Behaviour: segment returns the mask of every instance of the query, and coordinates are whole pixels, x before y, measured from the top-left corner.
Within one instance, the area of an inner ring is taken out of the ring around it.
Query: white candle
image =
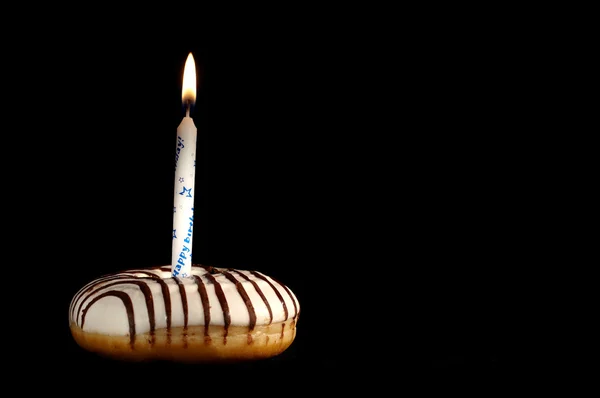
[[[195,103],[196,93],[196,85],[195,64],[191,52],[187,58],[184,69],[182,92],[182,100],[186,108],[186,114],[177,129],[177,137],[175,159],[175,173],[174,190],[173,223],[172,256],[171,268],[173,277],[186,277],[191,276],[192,255],[192,244],[194,220],[194,200],[197,129],[190,115],[190,106]]]

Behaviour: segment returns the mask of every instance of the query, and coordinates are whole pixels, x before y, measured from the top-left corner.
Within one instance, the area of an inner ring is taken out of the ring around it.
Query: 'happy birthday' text
[[[185,266],[185,260],[190,259],[191,261],[192,232],[193,234],[193,214],[189,219],[189,227],[187,231],[187,236],[184,237],[183,241],[184,243],[178,257],[176,265],[173,271],[173,276],[178,276],[180,273],[182,267]]]

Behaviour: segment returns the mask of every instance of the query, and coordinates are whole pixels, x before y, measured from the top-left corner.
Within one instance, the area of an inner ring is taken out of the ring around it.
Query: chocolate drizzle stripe
[[[95,280],[90,282],[84,286],[75,294],[70,307],[71,317],[72,319],[74,316],[73,311],[76,307],[76,302],[80,299],[82,295],[90,291],[95,287],[103,283],[113,280],[117,279],[130,278],[136,278],[135,273],[142,273],[147,275],[154,279],[161,280],[161,277],[155,274],[148,271],[142,270],[129,270],[123,272],[108,274],[101,277]]]
[[[299,312],[297,306],[296,300],[295,300],[294,296],[289,288],[285,285],[277,281],[276,282],[281,285],[288,294],[294,306],[294,317],[298,316]]]
[[[183,315],[184,319],[183,332],[182,336],[183,338],[183,343],[184,347],[187,347],[187,329],[188,325],[189,311],[186,291],[183,283],[180,278],[176,277],[174,278],[177,283],[179,290],[181,299]],[[169,338],[170,340],[170,333]]]
[[[273,322],[273,315],[272,310],[270,304],[265,296],[263,292],[255,281],[251,279],[241,271],[237,270],[231,270],[234,271],[247,281],[251,283],[263,301],[268,310],[270,319],[269,324]],[[285,317],[287,320],[287,309],[279,292],[277,292],[278,295],[283,304],[285,313]]]
[[[163,298],[165,310],[166,322],[168,330],[171,326],[172,318],[171,301],[169,288],[167,283],[159,277],[153,276],[141,278],[135,278],[134,276],[124,275],[112,275],[96,281],[95,285],[90,286],[85,292],[82,292],[80,296],[73,300],[71,318],[77,322],[80,314],[82,305],[92,294],[102,290],[107,286],[111,286],[115,285],[107,283],[116,280],[122,280],[122,284],[127,282],[123,279],[133,280],[135,285],[137,281],[147,279],[157,282],[160,286]],[[79,304],[77,311],[77,315],[73,315],[73,311],[77,308],[77,303],[80,299],[82,300]],[[154,309],[149,315],[150,319],[154,319]],[[84,294],[93,289],[94,287],[98,288],[88,293],[87,297],[83,298]],[[153,302],[151,305],[153,308]]]
[[[209,271],[204,276],[214,285],[215,291],[223,312],[224,322],[224,344],[226,344],[227,340],[228,329],[230,325],[231,321],[230,312],[226,297],[219,282],[215,278]]]
[[[130,284],[137,285],[143,293],[145,299],[148,315],[150,329],[150,333],[152,337],[151,343],[154,343],[155,321],[155,313],[152,293],[146,282],[138,279],[139,280],[129,280],[113,282],[102,286],[99,290],[120,285]],[[82,313],[81,327],[83,330],[84,314],[91,308],[92,304],[96,302],[98,296],[90,302],[82,312],[80,307],[86,302],[89,296],[82,300],[78,312]],[[129,297],[129,302],[131,302],[128,292],[121,292]],[[100,297],[104,297],[108,291],[99,296]],[[129,323],[134,322],[134,319],[129,319]],[[128,316],[130,315],[128,310]]]
[[[236,288],[238,292],[242,298],[245,304],[249,314],[249,330],[251,331],[255,328],[256,324],[256,313],[253,305],[250,298],[247,293],[242,283],[238,280],[228,271],[224,271],[223,273],[228,280],[235,284]]]
[[[111,282],[117,280],[137,280],[133,277],[128,275],[115,275],[110,277],[106,277],[94,285],[90,286],[73,301],[78,302],[79,306],[75,305],[73,306],[74,314],[72,312],[72,316],[76,322],[78,322],[78,318],[83,304],[91,295],[101,290]]]
[[[163,297],[165,309],[166,317],[166,323],[167,329],[170,329],[172,320],[172,316],[171,301],[169,288],[166,282],[162,279],[158,279],[157,282],[159,283]]]
[[[112,296],[119,298],[123,303],[125,307],[127,313],[129,324],[130,347],[134,349],[135,336],[136,332],[135,324],[134,311],[133,305],[131,299],[127,293],[120,291],[109,291],[95,297],[90,303],[83,311],[82,316],[81,327],[82,331],[84,326],[85,320],[85,316],[89,308],[97,301],[105,297]]]
[[[199,294],[200,296],[204,314],[205,334],[204,332],[205,337],[209,336],[208,329],[210,322],[211,317],[210,314],[210,305],[207,292],[206,287],[201,279],[198,275],[193,275],[193,279],[197,285]]]
[[[182,282],[179,278],[174,278],[177,283],[179,290],[181,299],[183,314],[184,319],[184,323],[183,327],[187,329],[188,323],[188,317],[189,311],[188,307],[187,296],[184,284]]]
[[[72,319],[76,318],[75,311],[78,301],[87,293],[91,293],[97,287],[101,284],[107,282],[118,279],[133,278],[128,275],[113,275],[100,278],[99,279],[89,283],[82,288],[74,297],[71,304],[71,317]],[[77,319],[74,320],[77,321]]]
[[[285,316],[285,319],[288,319],[289,315],[288,311],[287,306],[283,297],[279,291],[274,285],[267,277],[260,273],[256,271],[250,271],[251,274],[264,281],[269,284],[279,299],[283,307],[284,312]],[[292,296],[286,288],[286,292],[291,295],[290,296],[291,299],[294,304],[295,310],[297,313],[296,305],[294,300]],[[278,282],[273,279],[278,284],[283,286],[282,284]]]
[[[152,272],[145,270],[131,270],[126,272],[130,274],[133,273],[140,273],[145,275],[153,279],[162,279],[160,276],[153,272]]]

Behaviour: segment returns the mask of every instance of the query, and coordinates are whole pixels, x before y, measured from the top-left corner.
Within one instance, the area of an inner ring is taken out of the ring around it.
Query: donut
[[[261,272],[192,264],[190,277],[172,277],[170,265],[127,270],[102,276],[84,285],[73,297],[69,306],[69,327],[75,342],[84,350],[112,359],[127,361],[165,361],[191,363],[225,363],[265,359],[279,355],[289,347],[295,339],[300,307],[297,296],[285,285]]]

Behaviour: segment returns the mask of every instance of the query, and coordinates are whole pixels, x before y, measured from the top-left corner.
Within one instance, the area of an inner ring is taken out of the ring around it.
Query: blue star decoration
[[[185,196],[190,198],[192,197],[191,192],[191,188],[188,189],[188,188],[183,187],[182,190],[182,192],[178,193],[181,195],[188,194]]]
[[[184,178],[183,177],[179,177],[179,182],[182,183],[184,182]]]
[[[176,229],[173,229],[173,239],[176,239],[177,238],[176,233]]]

